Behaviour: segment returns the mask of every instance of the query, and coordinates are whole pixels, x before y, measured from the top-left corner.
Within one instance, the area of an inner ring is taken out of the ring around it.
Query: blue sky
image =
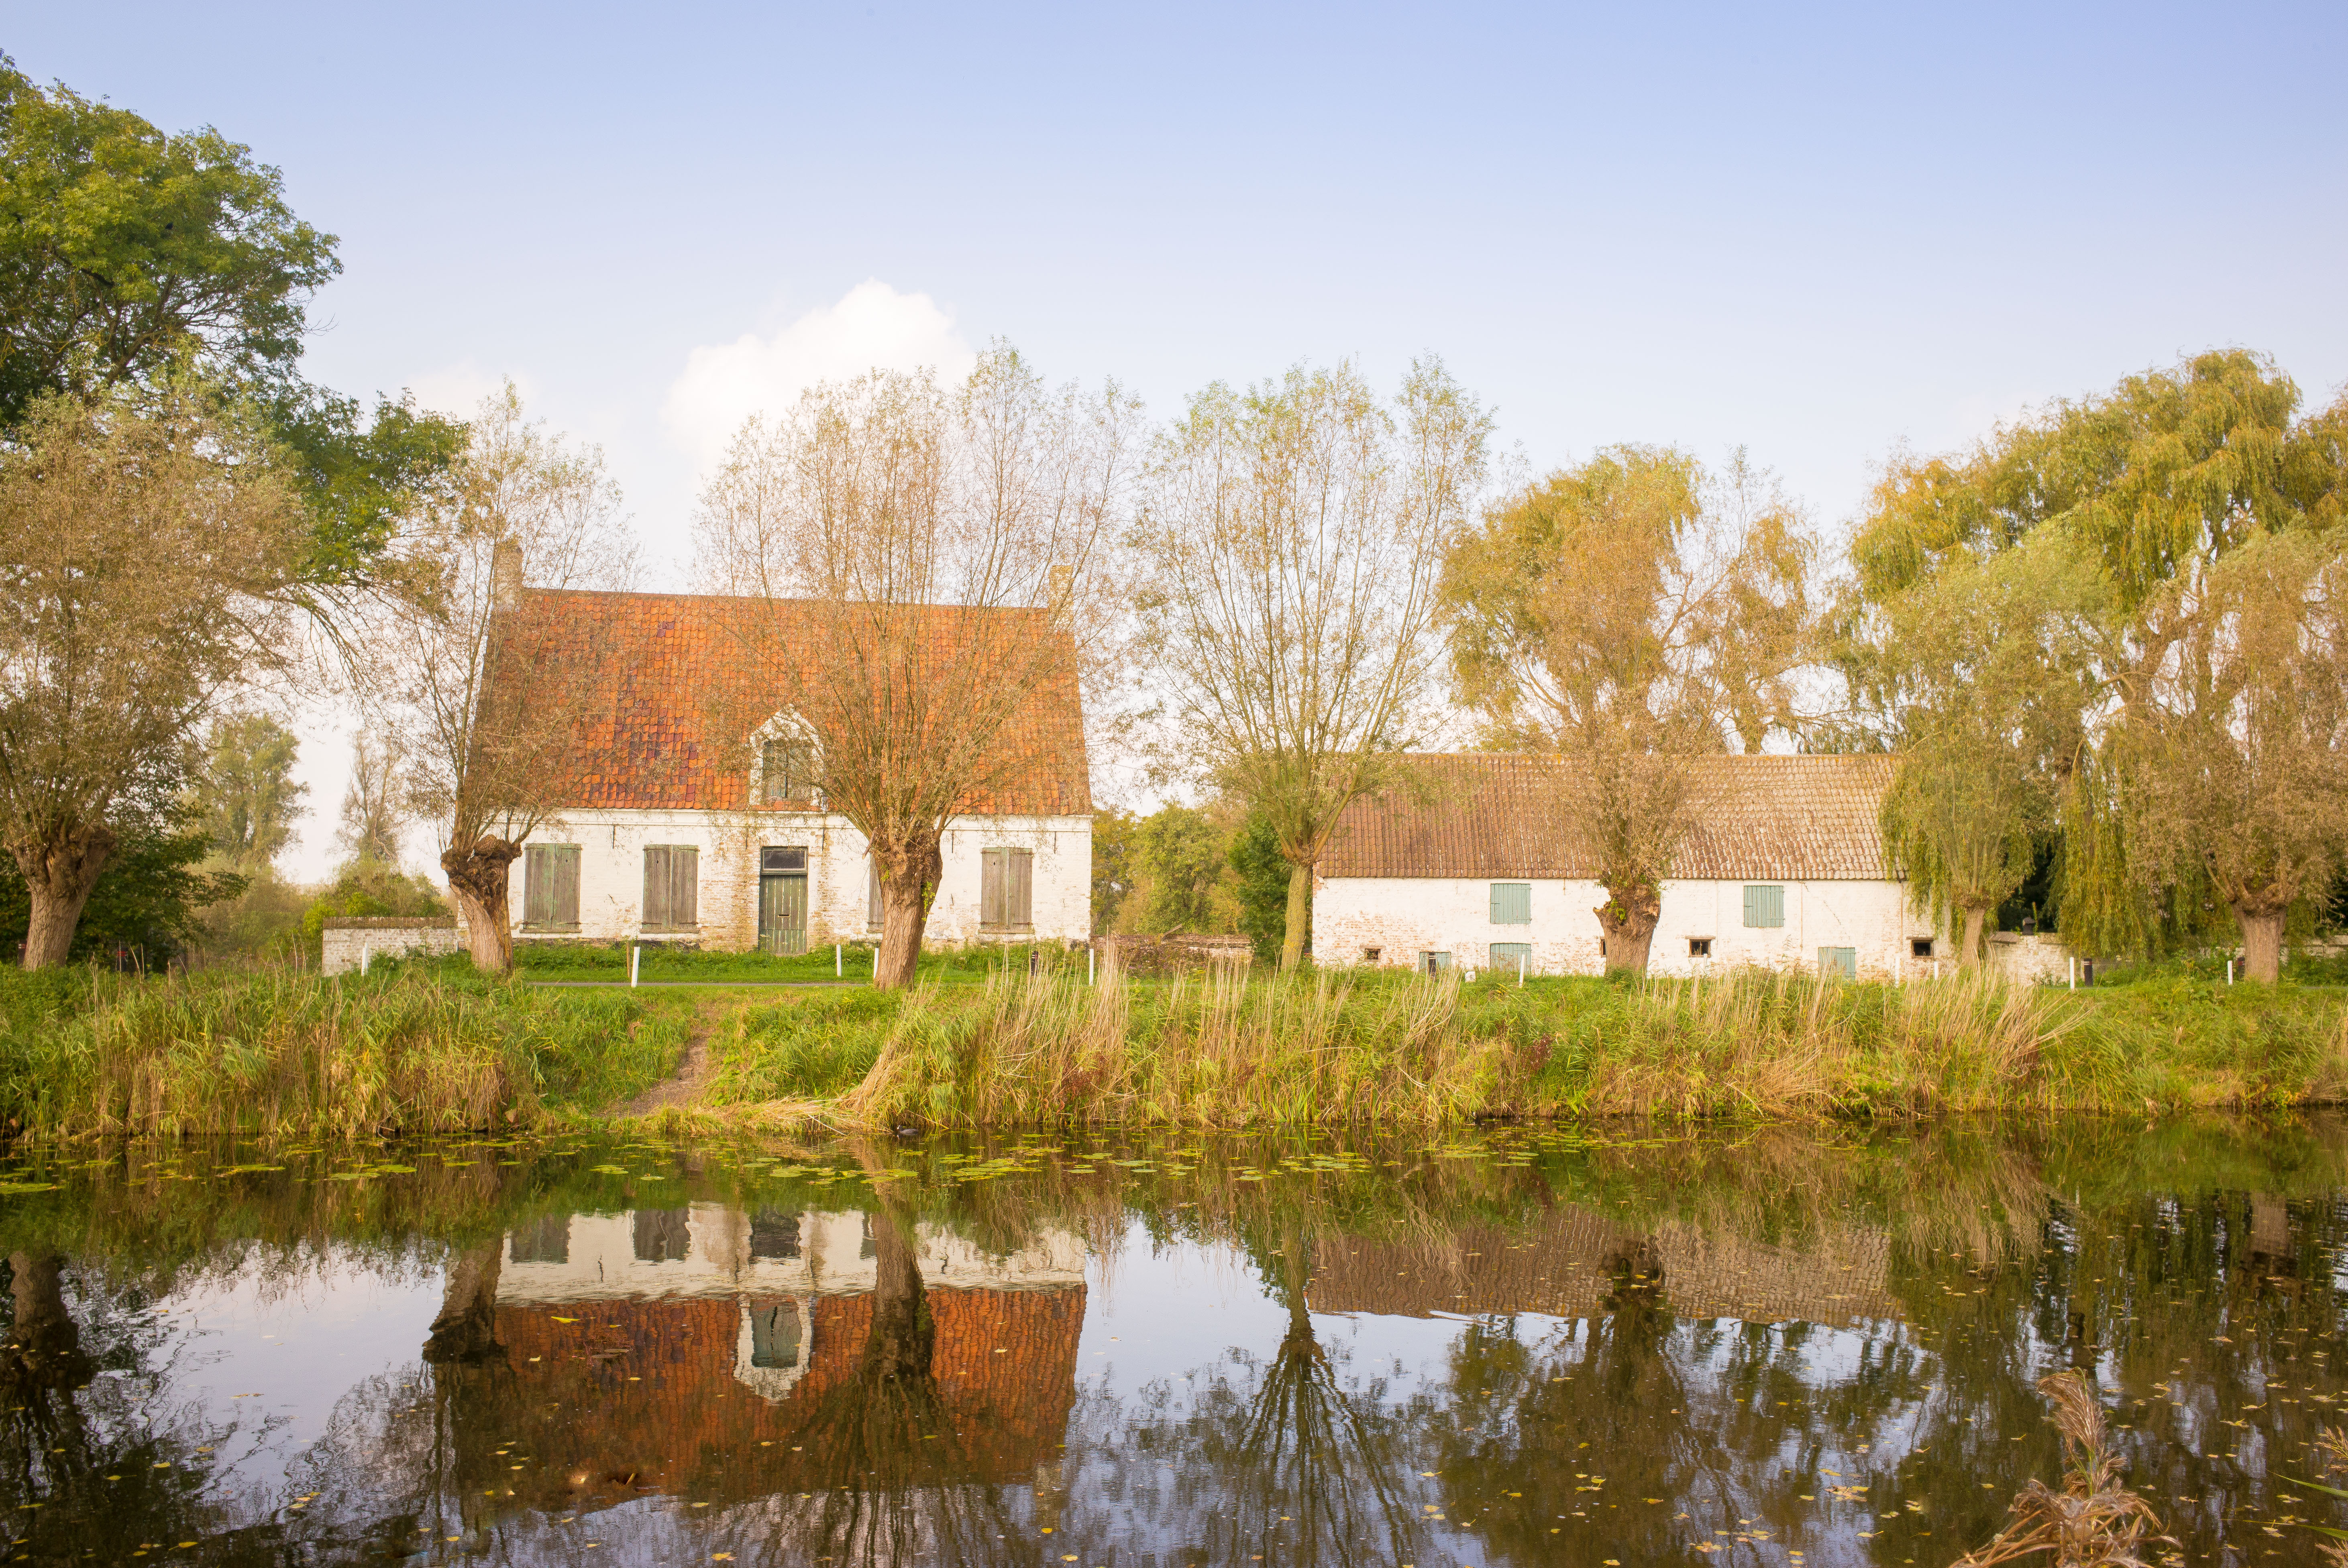
[[[2317,402],[2348,383],[2347,6],[1591,7],[911,7],[880,1],[817,7],[52,5],[16,10],[0,43],[36,78],[58,78],[176,129],[210,122],[283,169],[296,210],[340,235],[345,275],[319,299],[311,374],[351,392],[407,387],[460,405],[508,373],[553,423],[604,446],[654,561],[675,570],[702,456],[739,415],[817,374],[878,358],[948,360],[1001,334],[1057,377],[1117,375],[1163,416],[1200,385],[1353,354],[1381,381],[1428,349],[1496,407],[1505,438],[1546,466],[1620,440],[1679,442],[1714,458],[1741,442],[1833,529],[1861,504],[1872,465],[1896,444],[1949,448],[2035,400],[2104,388],[2127,373],[2214,344],[2268,351]]]

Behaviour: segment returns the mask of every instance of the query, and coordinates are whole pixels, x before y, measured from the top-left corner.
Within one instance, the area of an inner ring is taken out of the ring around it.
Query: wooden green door
[[[763,875],[760,881],[759,944],[762,950],[779,956],[799,956],[807,952],[808,877],[803,874]]]

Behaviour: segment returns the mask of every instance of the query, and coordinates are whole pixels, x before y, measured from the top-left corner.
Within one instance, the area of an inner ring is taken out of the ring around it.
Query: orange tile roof
[[[560,805],[574,808],[737,810],[747,803],[748,783],[742,767],[748,733],[787,706],[787,681],[763,671],[751,649],[780,645],[805,661],[828,656],[812,608],[801,602],[701,595],[530,589],[498,617],[484,702],[526,702],[537,671],[558,665],[582,680],[592,692],[553,789]],[[1017,763],[994,789],[977,793],[960,808],[979,814],[1080,815],[1090,812],[1080,698],[1072,679],[1034,692],[1002,740]],[[1034,622],[1021,636],[1067,638],[1043,610],[924,607],[926,641],[949,650],[969,637],[972,616],[1015,617]]]
[[[1560,798],[1562,761],[1537,756],[1471,753],[1409,758],[1420,787],[1359,801],[1346,811],[1318,866],[1325,877],[1532,878],[1581,879],[1593,875],[1593,861],[1567,825]],[[1896,759],[1878,755],[1726,755],[1689,758],[1685,764],[1694,775],[1695,825],[1670,873],[1678,879],[1874,880],[1888,876],[1878,816]]]

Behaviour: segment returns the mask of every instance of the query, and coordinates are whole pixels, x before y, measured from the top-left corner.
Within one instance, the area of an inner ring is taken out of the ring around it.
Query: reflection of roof
[[[1391,1316],[1525,1313],[1580,1318],[1602,1314],[1620,1276],[1634,1267],[1653,1276],[1672,1311],[1683,1317],[1766,1322],[1797,1320],[1839,1326],[1903,1316],[1887,1286],[1888,1240],[1880,1233],[1858,1230],[1825,1236],[1801,1247],[1743,1240],[1678,1223],[1643,1232],[1589,1210],[1567,1207],[1549,1211],[1520,1229],[1487,1225],[1464,1227],[1439,1241],[1389,1243],[1337,1237],[1316,1244],[1308,1299],[1313,1311]]]
[[[867,1344],[875,1297],[868,1292],[793,1303],[789,1298],[605,1300],[567,1313],[559,1305],[499,1305],[495,1327],[515,1380],[509,1428],[527,1426],[528,1467],[507,1482],[535,1506],[584,1508],[655,1492],[722,1501],[837,1487],[860,1475],[866,1458],[833,1443],[803,1442],[804,1430],[852,1378]],[[1056,1290],[929,1289],[925,1296],[935,1334],[932,1365],[941,1430],[909,1456],[913,1485],[933,1481],[1017,1481],[1058,1458],[1075,1394],[1074,1373],[1086,1296],[1082,1286]],[[740,1376],[750,1316],[780,1309],[807,1331],[768,1359],[796,1358],[798,1375],[778,1399]]]
[[[837,658],[814,607],[804,601],[695,595],[568,591],[530,589],[497,621],[499,639],[484,702],[526,701],[536,670],[561,665],[586,690],[609,695],[589,705],[556,763],[551,798],[568,807],[734,810],[747,804],[747,737],[785,705],[788,682],[774,674],[771,661]],[[1035,689],[992,745],[1005,765],[988,792],[959,804],[963,811],[1043,815],[1084,814],[1090,810],[1079,699],[1073,676]],[[996,648],[1069,637],[1045,609],[907,606],[902,612],[918,622],[917,656],[940,668]]]
[[[1334,877],[1589,877],[1595,869],[1587,850],[1574,840],[1560,804],[1562,763],[1532,755],[1461,754],[1411,758],[1425,795],[1398,792],[1357,802],[1344,812],[1320,864],[1321,876]],[[1692,833],[1673,861],[1674,877],[1703,879],[1877,879],[1886,876],[1878,815],[1895,759],[1883,755],[1721,756],[1686,758],[1694,790]]]

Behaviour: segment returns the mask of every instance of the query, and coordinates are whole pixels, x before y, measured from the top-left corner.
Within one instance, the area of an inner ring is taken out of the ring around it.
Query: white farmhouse
[[[1517,755],[1468,754],[1414,758],[1416,786],[1357,803],[1347,811],[1317,866],[1312,938],[1316,962],[1596,975],[1604,968],[1598,909],[1608,898],[1563,817],[1557,761]],[[1878,816],[1894,763],[1889,756],[1746,756],[1693,758],[1695,825],[1662,890],[1661,918],[1650,947],[1650,974],[1714,974],[1739,965],[1890,979],[1928,972],[1954,948],[1910,900],[1908,885],[1886,863]]]
[[[842,814],[828,809],[810,762],[822,741],[788,712],[765,713],[743,733],[733,733],[776,682],[747,666],[736,619],[789,614],[789,607],[720,597],[521,589],[516,608],[535,630],[551,627],[566,656],[592,662],[596,689],[610,692],[582,714],[551,784],[556,811],[525,840],[510,901],[517,941],[639,941],[786,954],[880,936],[880,885],[863,835]],[[952,819],[943,839],[942,876],[925,938],[946,943],[1076,941],[1089,938],[1091,818],[1080,707],[1074,688],[1037,692],[1002,743],[1020,758],[1003,788]],[[499,660],[489,700],[527,700],[527,660]],[[1064,635],[1038,610],[969,612],[1037,618],[1033,636]],[[835,656],[801,644],[805,658]]]

